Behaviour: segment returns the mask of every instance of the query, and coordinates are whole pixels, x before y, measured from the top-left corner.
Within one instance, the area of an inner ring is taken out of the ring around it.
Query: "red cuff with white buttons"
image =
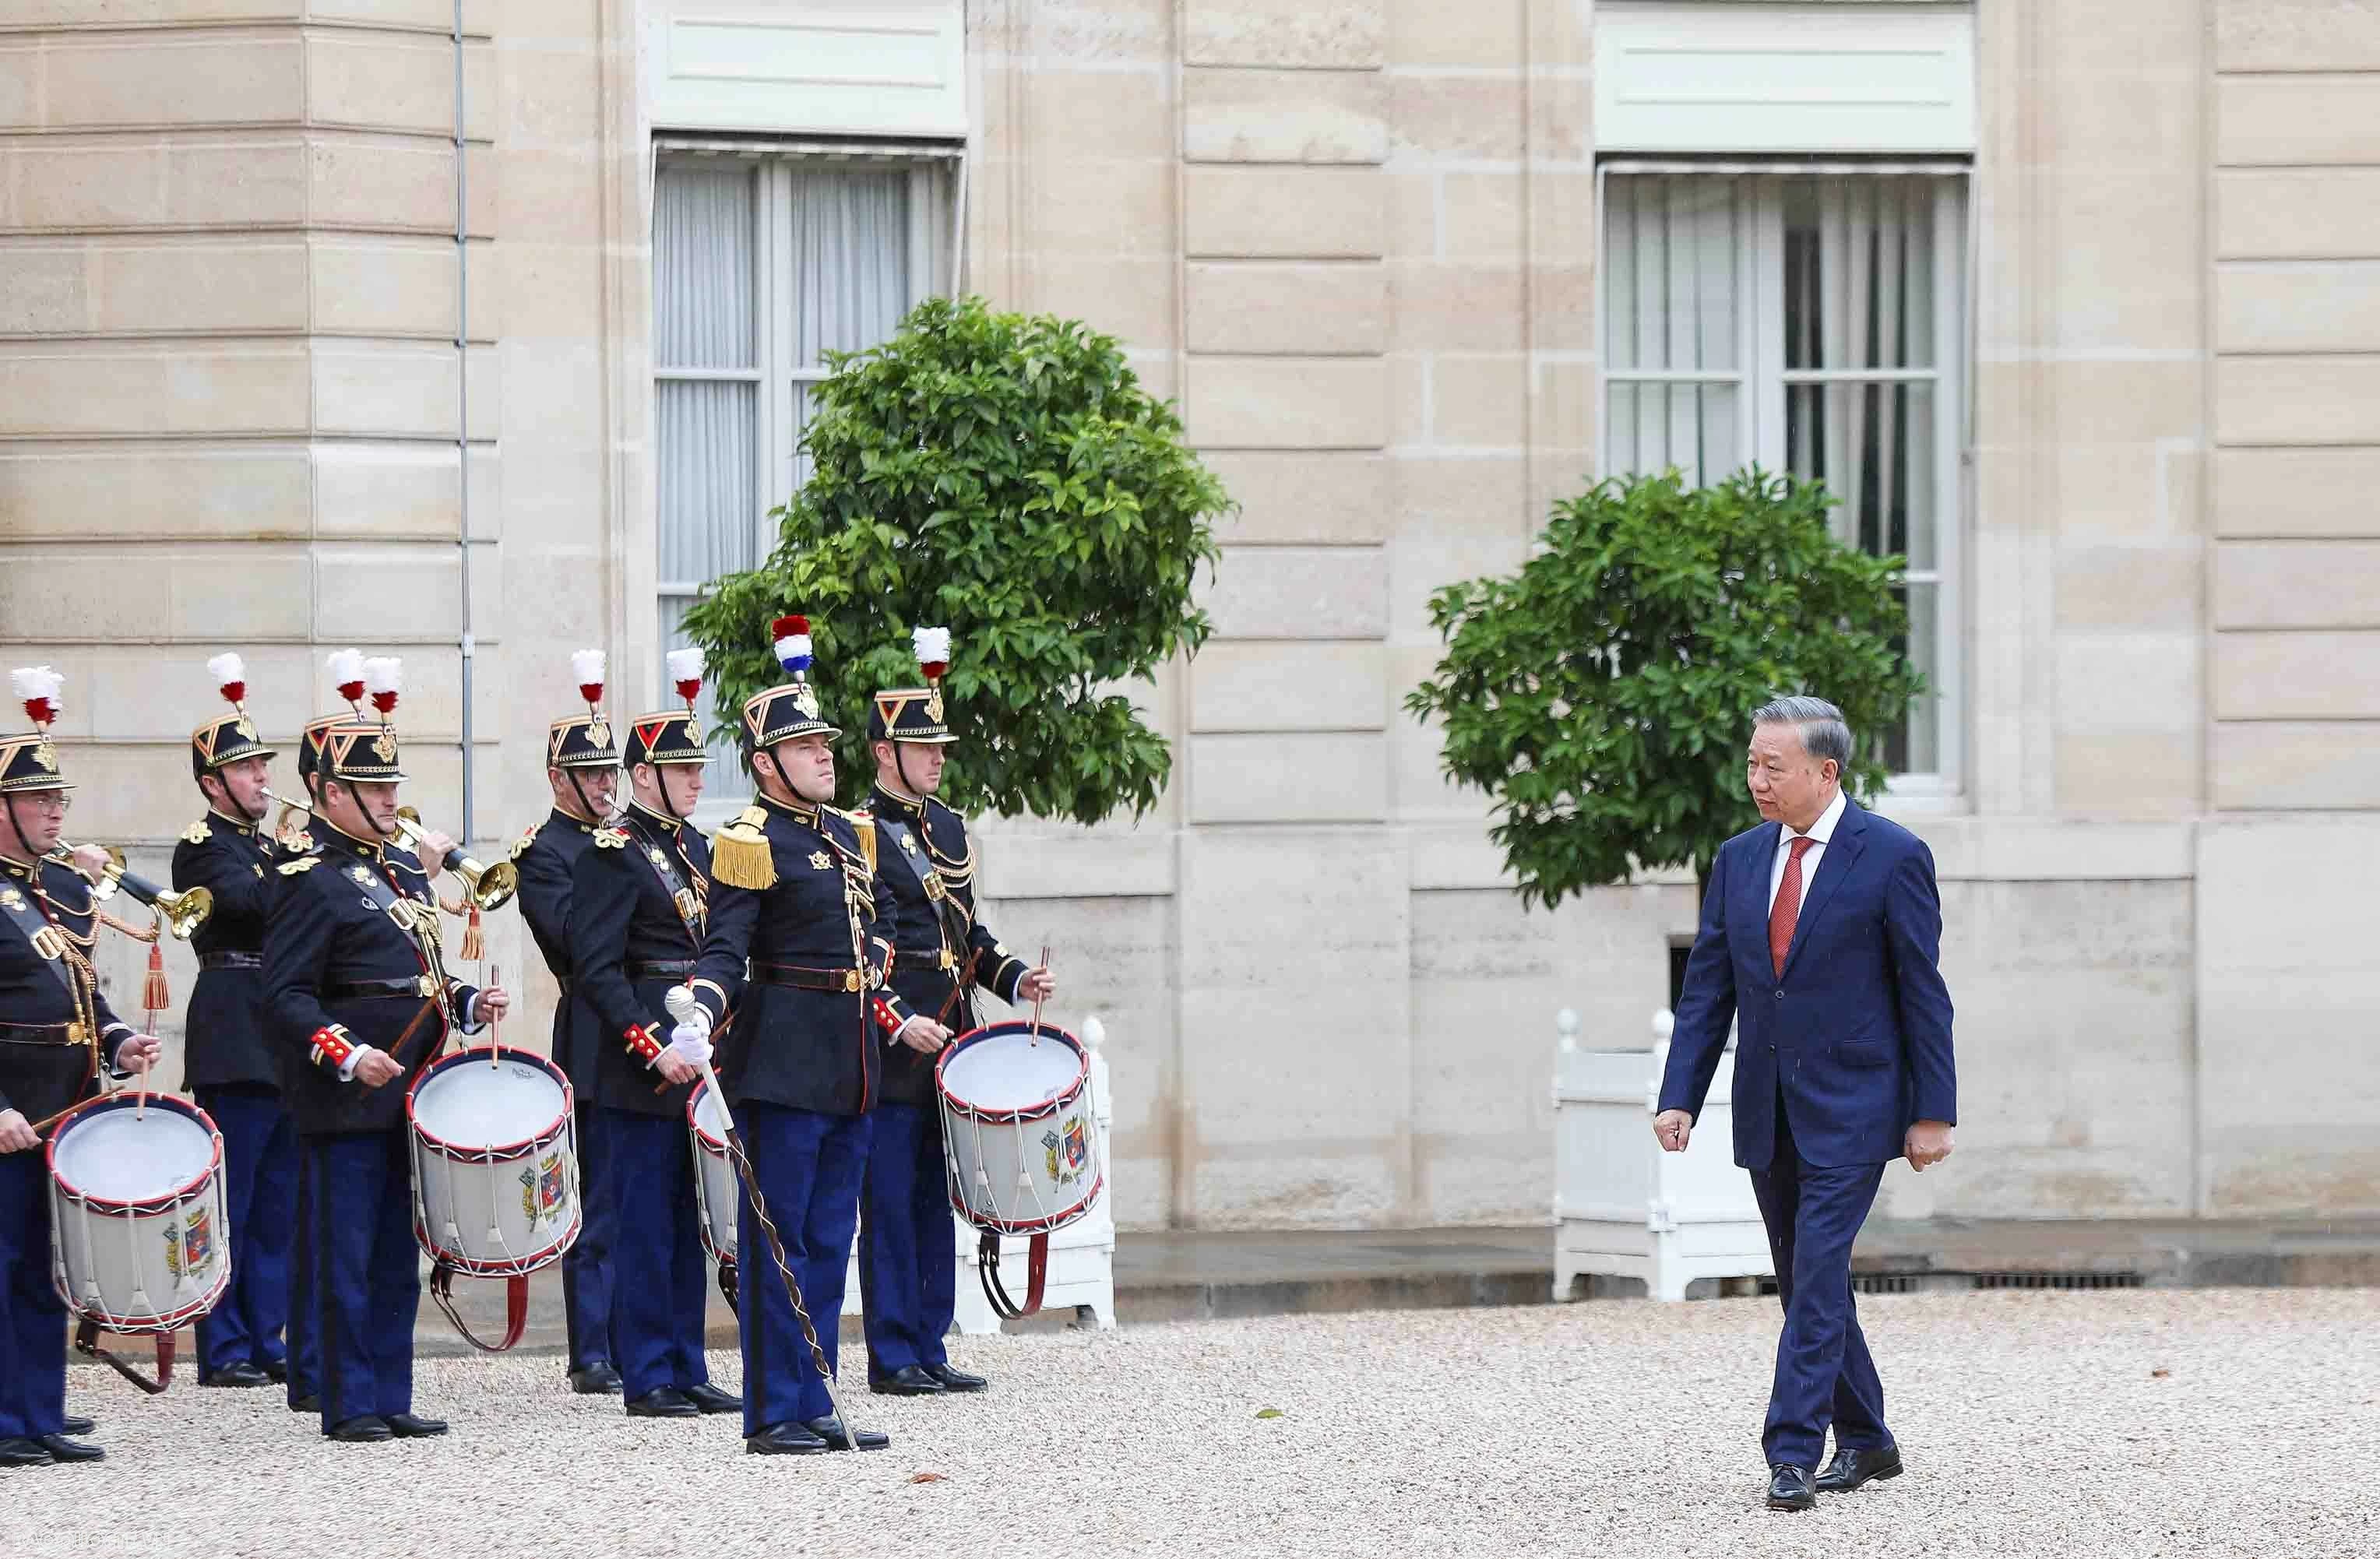
[[[318,1030],[311,1037],[311,1057],[318,1064],[325,1064],[335,1071],[343,1067],[357,1049],[346,1031],[340,1025],[333,1024]]]
[[[666,1046],[649,1026],[628,1028],[625,1036],[625,1046],[630,1054],[650,1064],[659,1057]]]

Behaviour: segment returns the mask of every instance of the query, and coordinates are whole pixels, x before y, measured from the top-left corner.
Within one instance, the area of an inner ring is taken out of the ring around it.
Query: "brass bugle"
[[[507,861],[490,865],[477,862],[457,846],[448,852],[440,864],[465,879],[472,902],[483,912],[490,912],[508,902],[516,894],[517,884],[516,869]],[[408,848],[417,848],[426,835],[416,808],[407,805],[398,807],[396,831]],[[311,806],[305,803],[282,798],[261,786],[259,792],[268,804],[280,807],[283,818],[293,812],[311,817],[314,814]]]
[[[101,884],[94,885],[97,897],[103,900],[119,886],[134,900],[159,912],[175,939],[187,941],[212,912],[212,894],[203,886],[180,892],[169,891],[126,869],[121,852],[114,846],[101,847],[110,859]],[[61,840],[52,856],[72,866],[72,852],[79,847]]]
[[[515,897],[517,884],[516,868],[507,861],[490,865],[478,862],[457,846],[448,851],[440,863],[464,879],[473,903],[483,912],[492,912]],[[426,835],[416,808],[400,805],[396,816],[397,832],[409,848],[417,849]]]

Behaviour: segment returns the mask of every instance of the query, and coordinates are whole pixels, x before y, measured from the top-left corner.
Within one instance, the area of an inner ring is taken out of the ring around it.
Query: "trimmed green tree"
[[[705,650],[721,727],[734,727],[744,699],[783,678],[768,640],[771,618],[794,611],[809,617],[823,714],[844,731],[837,752],[844,798],[863,793],[873,773],[865,737],[873,690],[919,685],[911,629],[947,625],[955,648],[942,688],[951,724],[965,739],[952,749],[941,793],[955,808],[1096,822],[1124,807],[1137,816],[1155,804],[1171,771],[1172,753],[1118,685],[1148,682],[1174,653],[1196,653],[1210,628],[1191,597],[1196,569],[1220,558],[1209,521],[1232,506],[1220,483],[1185,446],[1174,410],[1142,388],[1114,340],[1074,320],[997,312],[974,296],[920,303],[888,343],[858,353],[832,353],[803,440],[814,474],[773,517],[779,541],[759,568],[713,580],[684,622],[687,636]]]
[[[1924,683],[1901,651],[1908,618],[1895,582],[1902,559],[1864,555],[1830,535],[1825,488],[1750,468],[1711,488],[1688,489],[1678,474],[1606,480],[1557,505],[1534,553],[1516,574],[1450,584],[1432,596],[1430,616],[1447,648],[1434,673],[1405,698],[1409,711],[1441,723],[1445,773],[1493,798],[1491,832],[1526,901],[1545,903],[1646,870],[1689,865],[1705,880],[1720,843],[1759,819],[1744,786],[1748,713],[1775,695],[1805,691],[1834,701],[1864,741],[1845,779],[1854,794],[1874,793],[1887,778],[1874,736],[1901,719]]]

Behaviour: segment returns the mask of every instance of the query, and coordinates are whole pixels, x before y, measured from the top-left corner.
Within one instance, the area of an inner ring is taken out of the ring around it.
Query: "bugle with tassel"
[[[155,910],[175,939],[187,941],[212,912],[212,894],[204,886],[178,892],[161,888],[126,868],[121,852],[111,846],[102,848],[109,859],[101,879],[93,885],[94,899],[103,902],[121,888],[130,898]],[[79,847],[62,840],[50,853],[53,859],[74,867],[73,852]]]
[[[509,861],[487,864],[475,860],[459,846],[449,850],[439,864],[460,876],[467,885],[472,905],[484,912],[495,910],[512,900],[517,890],[517,874]],[[417,850],[427,835],[417,810],[408,805],[397,808],[395,833],[408,848]],[[282,809],[283,816],[295,813],[310,816],[315,814],[310,804],[280,797],[268,789],[260,789],[266,802]]]

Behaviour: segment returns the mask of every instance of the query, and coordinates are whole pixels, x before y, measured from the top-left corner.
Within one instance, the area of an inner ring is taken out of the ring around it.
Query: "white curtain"
[[[1677,465],[1692,485],[1716,481],[1743,464],[1749,455],[1740,445],[1742,378],[1737,257],[1745,218],[1741,181],[1724,176],[1613,175],[1606,183],[1606,373],[1605,470],[1613,473],[1656,473]]]
[[[810,386],[823,372],[820,357],[825,350],[860,350],[889,338],[913,303],[909,170],[860,172],[796,165],[788,170],[794,426],[795,443],[810,415]],[[805,485],[811,472],[808,457],[797,449],[791,453],[790,488]]]

